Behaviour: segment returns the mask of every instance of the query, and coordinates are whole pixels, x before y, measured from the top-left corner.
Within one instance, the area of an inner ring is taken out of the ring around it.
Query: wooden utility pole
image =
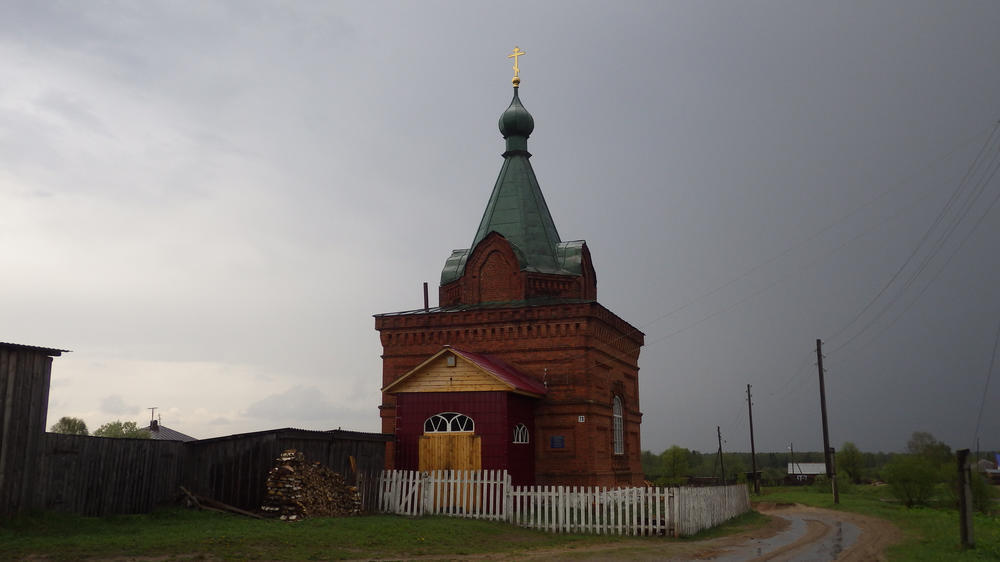
[[[823,362],[822,347],[822,341],[817,338],[816,343],[817,360],[818,368],[822,423],[824,446],[824,458],[827,477],[831,480],[834,494],[834,503],[839,505],[839,496],[836,485],[836,475],[832,468],[830,443],[829,442],[827,414],[825,391]]]
[[[961,548],[968,549],[974,548],[973,526],[972,515],[972,503],[970,480],[970,473],[968,461],[969,449],[956,450],[958,467],[959,497],[959,508],[960,530]]]
[[[726,475],[724,466],[724,462],[722,450],[721,435],[721,431],[720,426],[717,426],[718,444],[718,452],[721,470],[723,484],[727,483],[726,482]]]
[[[750,437],[751,450],[752,472],[754,491],[755,496],[760,494],[760,485],[757,470],[755,451],[753,424],[752,415],[752,406],[751,385],[747,383],[747,395],[749,419]]]
[[[832,489],[834,498],[834,503],[839,505],[839,490],[836,477],[837,472],[836,467],[836,452],[835,448],[831,448],[830,450],[832,466],[832,472],[833,476],[831,480]]]

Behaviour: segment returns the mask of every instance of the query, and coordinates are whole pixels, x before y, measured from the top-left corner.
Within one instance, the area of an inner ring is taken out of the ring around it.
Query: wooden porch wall
[[[43,352],[0,347],[0,518],[30,509],[38,474],[37,469],[40,453],[39,448],[45,429],[52,358]]]

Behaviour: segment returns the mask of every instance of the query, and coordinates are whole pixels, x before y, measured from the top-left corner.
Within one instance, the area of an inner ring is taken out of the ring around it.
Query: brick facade
[[[535,482],[541,484],[590,485],[640,484],[642,480],[639,431],[641,420],[638,387],[638,358],[644,334],[595,301],[545,305],[499,306],[457,310],[418,311],[375,316],[383,348],[383,388],[447,345],[498,357],[545,384],[549,393],[536,404],[534,428],[531,439],[535,455]],[[623,401],[624,455],[612,455],[612,400],[616,394]],[[383,394],[381,413],[383,433],[397,433],[397,413],[394,395]],[[390,443],[386,459],[387,467],[395,467],[395,454]],[[563,448],[552,448],[553,438],[561,438]]]

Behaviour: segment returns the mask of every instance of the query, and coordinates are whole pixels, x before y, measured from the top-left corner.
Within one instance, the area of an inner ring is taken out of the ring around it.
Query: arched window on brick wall
[[[474,432],[474,423],[472,419],[466,415],[454,412],[444,412],[432,416],[425,420],[424,429],[424,433],[457,432]]]
[[[522,423],[519,423],[514,426],[513,431],[513,444],[525,444],[529,443],[529,433],[526,425]]]
[[[617,394],[613,398],[612,425],[613,455],[624,455],[624,450],[623,414],[622,400]]]

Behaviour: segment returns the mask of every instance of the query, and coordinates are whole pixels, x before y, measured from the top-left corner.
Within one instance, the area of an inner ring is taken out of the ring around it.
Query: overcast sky
[[[757,450],[822,449],[814,340],[825,340],[831,444],[853,441],[864,450],[901,450],[912,431],[928,431],[955,448],[973,446],[1000,316],[1000,188],[1000,132],[990,136],[1000,115],[1000,4],[994,1],[898,2],[633,2],[627,3],[335,2],[4,2],[0,7],[0,341],[71,349],[54,361],[48,418],[81,416],[92,429],[112,419],[148,421],[147,407],[159,407],[164,425],[199,438],[281,427],[378,431],[382,353],[372,314],[420,308],[422,281],[435,287],[449,251],[470,245],[499,169],[503,145],[496,123],[511,97],[509,51],[521,46],[521,99],[535,118],[531,161],[563,240],[587,239],[598,274],[598,301],[646,333],[640,372],[643,447],[657,452],[673,444],[714,451],[720,425],[727,450],[749,450],[745,389],[752,383]],[[988,388],[979,432],[983,449],[1000,447],[1000,379]]]

